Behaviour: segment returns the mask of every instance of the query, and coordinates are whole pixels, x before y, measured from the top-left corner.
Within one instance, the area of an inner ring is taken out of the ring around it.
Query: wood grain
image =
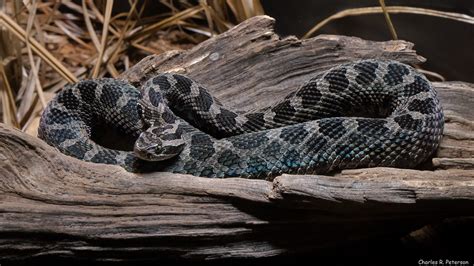
[[[439,93],[446,115],[446,130],[441,146],[434,159],[416,169],[379,168],[346,170],[332,176],[282,175],[271,181],[235,178],[225,179],[211,179],[167,173],[131,174],[116,166],[87,163],[64,155],[37,138],[0,124],[0,257],[6,261],[40,258],[88,258],[92,260],[181,260],[273,257],[279,255],[347,251],[369,239],[399,238],[424,226],[460,216],[474,216],[474,173],[473,169],[474,85],[460,82],[433,83]],[[208,40],[190,50],[148,57],[121,76],[137,85],[160,71],[175,71],[186,74],[207,86],[229,106],[242,110],[262,107],[295,89],[306,79],[337,64],[360,58],[388,58],[414,64],[424,61],[412,48],[413,44],[403,41],[373,42],[351,37],[322,35],[306,40],[299,40],[293,37],[281,38],[273,32],[274,20],[265,15],[248,20],[225,33]]]

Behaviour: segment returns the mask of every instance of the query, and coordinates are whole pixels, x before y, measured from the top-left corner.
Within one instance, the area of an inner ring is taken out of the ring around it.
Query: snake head
[[[141,133],[135,143],[134,148],[134,152],[136,156],[144,160],[149,161],[161,161],[169,159],[174,157],[181,153],[185,146],[185,142],[180,135],[173,132],[167,132],[159,128],[151,128]]]

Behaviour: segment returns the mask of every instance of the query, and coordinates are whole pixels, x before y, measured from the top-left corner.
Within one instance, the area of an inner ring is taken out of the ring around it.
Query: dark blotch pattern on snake
[[[210,177],[231,177],[270,178],[283,173],[302,174],[324,173],[349,168],[385,166],[390,167],[411,168],[430,157],[438,147],[442,134],[444,122],[442,110],[435,91],[425,77],[409,66],[395,61],[375,60],[363,60],[337,66],[309,80],[297,90],[271,107],[247,114],[236,113],[219,103],[203,86],[184,76],[175,74],[164,74],[151,78],[139,90],[125,82],[111,79],[84,81],[64,88],[48,106],[42,116],[39,131],[40,137],[66,154],[87,161],[120,165],[130,171],[164,171]],[[97,144],[90,137],[99,123],[113,127],[136,139],[135,152],[107,148]]]

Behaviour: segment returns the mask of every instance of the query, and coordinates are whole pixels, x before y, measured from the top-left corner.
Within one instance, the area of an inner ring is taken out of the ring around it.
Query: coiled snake
[[[410,168],[427,159],[438,147],[442,134],[444,122],[442,110],[435,91],[425,77],[409,66],[395,61],[381,60],[362,60],[340,65],[311,79],[275,105],[255,112],[240,114],[226,108],[210,95],[203,86],[182,75],[174,74],[162,74],[149,79],[139,90],[125,82],[112,79],[85,80],[64,88],[49,104],[43,113],[39,129],[39,137],[66,154],[86,161],[120,165],[130,171],[165,171],[209,177],[231,177],[270,178],[283,173],[306,174],[331,172],[339,169],[380,166]],[[110,125],[135,140],[134,151],[114,149],[101,146],[91,139],[99,124]]]

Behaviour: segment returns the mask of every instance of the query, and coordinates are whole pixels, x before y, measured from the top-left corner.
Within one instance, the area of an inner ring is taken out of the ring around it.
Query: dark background
[[[442,75],[448,80],[456,80],[474,82],[474,25],[463,22],[423,15],[409,14],[390,14],[391,18],[399,39],[407,40],[415,44],[415,50],[428,60],[421,67]],[[322,1],[302,0],[297,1],[277,0],[261,0],[266,13],[276,19],[276,30],[281,36],[294,35],[301,37],[315,25],[330,16],[345,9],[375,6],[379,5],[378,0],[362,0],[358,1],[342,0],[326,0]],[[354,36],[369,40],[382,41],[390,40],[391,36],[383,14],[365,15],[346,17],[332,21],[314,34],[334,34]],[[388,6],[405,6],[418,7],[457,13],[474,16],[474,0],[444,0],[402,1],[388,0],[384,2]]]

